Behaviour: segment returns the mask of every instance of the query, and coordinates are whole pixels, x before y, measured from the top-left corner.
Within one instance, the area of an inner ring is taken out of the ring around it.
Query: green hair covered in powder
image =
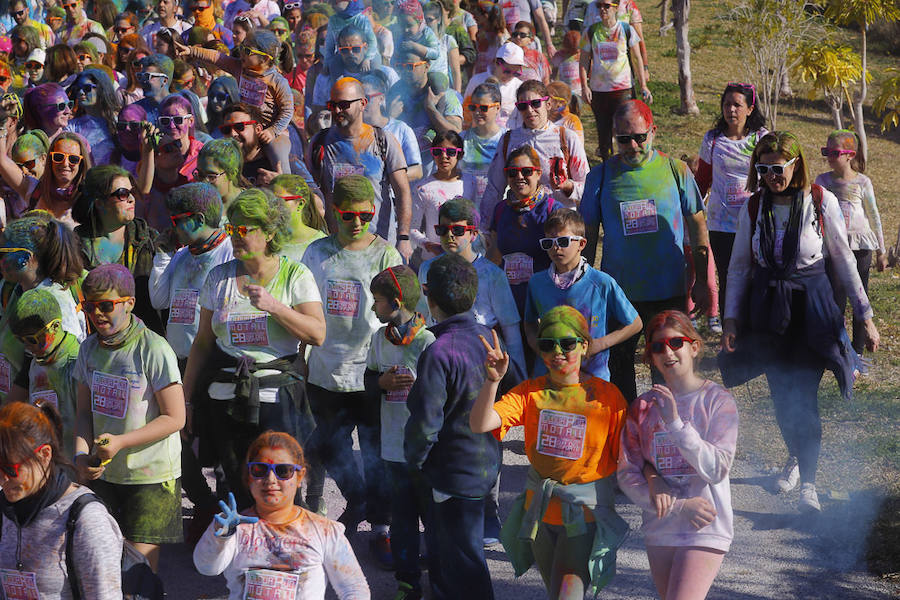
[[[41,215],[33,215],[11,221],[3,231],[4,246],[10,248],[23,248],[27,249],[36,255],[39,253],[37,237],[41,230],[45,229],[47,225],[51,220],[50,216]]]
[[[34,288],[23,293],[17,302],[13,303],[8,314],[11,332],[18,335],[30,335],[41,330],[53,320],[62,319],[62,311],[55,296],[45,288]]]
[[[553,308],[548,311],[541,317],[538,332],[538,337],[544,337],[544,332],[554,326],[564,326],[571,330],[576,336],[581,338],[586,341],[590,341],[591,339],[589,327],[586,319],[578,310],[571,306],[565,305],[561,305]]]
[[[291,174],[281,174],[272,179],[269,186],[273,191],[278,190],[282,190],[284,195],[295,196],[301,196],[303,206],[301,216],[303,224],[309,227],[328,233],[327,223],[324,218],[319,212],[308,184],[302,176]]]
[[[267,243],[267,252],[271,255],[278,254],[285,245],[291,242],[292,234],[290,223],[290,214],[284,201],[267,189],[254,188],[241,192],[227,208],[227,217],[229,222],[234,223],[237,219],[259,227],[267,236],[272,235],[272,239]]]
[[[231,138],[221,138],[212,140],[203,145],[198,156],[199,160],[207,159],[215,162],[225,173],[229,181],[235,186],[240,186],[240,178],[244,163],[243,154],[237,142]]]
[[[43,130],[37,130],[31,130],[18,137],[11,150],[11,155],[15,156],[19,153],[29,151],[33,152],[36,157],[48,154],[50,144],[47,135]]]
[[[218,228],[222,216],[223,206],[222,199],[218,191],[213,185],[203,182],[191,182],[178,187],[171,190],[166,198],[166,207],[171,215],[187,213],[198,213],[202,215],[205,224],[210,227]]]
[[[365,202],[374,204],[375,192],[371,182],[368,178],[363,175],[349,175],[336,180],[334,186],[333,197],[334,205],[338,207],[343,207],[358,202]]]
[[[409,267],[405,265],[398,265],[384,270],[374,277],[370,284],[370,291],[374,294],[378,294],[391,300],[398,300],[402,297],[402,306],[410,312],[414,312],[421,296],[421,288],[415,272]]]

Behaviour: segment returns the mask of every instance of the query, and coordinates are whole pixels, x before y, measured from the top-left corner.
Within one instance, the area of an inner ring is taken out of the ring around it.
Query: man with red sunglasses
[[[391,133],[364,123],[363,116],[367,100],[361,82],[351,77],[342,77],[332,87],[328,108],[332,112],[334,125],[316,135],[311,142],[307,159],[313,176],[321,182],[325,196],[326,218],[333,231],[337,228],[331,208],[334,204],[333,191],[338,180],[349,175],[365,175],[375,190],[375,216],[370,227],[371,231],[396,246],[407,262],[413,251],[409,237],[411,216],[411,195],[406,171],[407,165],[398,141]],[[393,190],[393,212],[390,191]]]

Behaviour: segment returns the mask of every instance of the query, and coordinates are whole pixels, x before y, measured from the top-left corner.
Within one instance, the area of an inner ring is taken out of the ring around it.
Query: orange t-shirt
[[[493,407],[501,417],[502,426],[493,433],[500,440],[512,426],[525,426],[525,451],[533,468],[543,478],[550,478],[564,485],[589,483],[616,473],[621,433],[626,417],[627,405],[621,393],[614,385],[599,378],[582,375],[582,382],[558,388],[550,388],[547,375],[523,382],[502,397]],[[551,524],[562,525],[560,500],[552,498],[542,521]],[[531,492],[526,496],[526,506],[531,503]],[[585,508],[586,517],[592,521],[592,514]]]

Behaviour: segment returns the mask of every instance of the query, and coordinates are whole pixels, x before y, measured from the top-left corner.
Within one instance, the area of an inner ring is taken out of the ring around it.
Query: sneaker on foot
[[[708,327],[711,332],[718,334],[722,334],[723,330],[720,318],[718,316],[714,316],[708,318]]]
[[[816,491],[815,485],[811,483],[802,483],[800,490],[799,510],[803,512],[821,512],[821,508]]]
[[[776,488],[778,492],[786,492],[794,489],[799,481],[799,472],[798,463],[796,457],[789,457],[789,458],[777,480],[776,481]]]
[[[384,532],[376,533],[371,543],[372,552],[379,566],[386,570],[394,570],[394,564],[389,534]]]
[[[499,518],[496,516],[485,518],[483,544],[485,548],[500,543],[499,537],[500,533],[500,525]]]
[[[412,586],[408,583],[400,581],[398,586],[398,590],[392,600],[420,600],[422,597],[422,592],[420,588]]]

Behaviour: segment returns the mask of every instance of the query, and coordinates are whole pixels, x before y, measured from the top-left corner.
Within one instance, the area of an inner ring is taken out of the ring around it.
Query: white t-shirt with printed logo
[[[768,131],[761,129],[739,140],[732,140],[715,131],[707,132],[701,144],[699,158],[711,166],[712,177],[706,209],[709,231],[736,233],[739,211],[751,194],[745,190],[751,157],[757,143]]]

